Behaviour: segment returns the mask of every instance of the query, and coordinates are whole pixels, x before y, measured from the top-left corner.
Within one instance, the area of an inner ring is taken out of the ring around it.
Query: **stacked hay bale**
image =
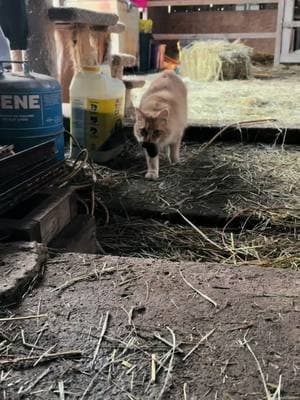
[[[180,50],[180,56],[181,64],[180,71],[182,76],[198,81],[224,80],[239,79],[249,79],[251,72],[251,61],[252,49],[249,47],[237,41],[232,43],[225,41],[195,41]]]

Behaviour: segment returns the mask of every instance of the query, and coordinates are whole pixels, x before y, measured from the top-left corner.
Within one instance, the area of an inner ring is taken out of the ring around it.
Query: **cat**
[[[144,148],[147,164],[147,172],[144,178],[154,180],[159,178],[159,151],[169,147],[170,153],[170,162],[175,163],[179,162],[180,151],[180,147],[183,135],[187,122],[187,89],[181,78],[172,71],[165,71],[155,79],[143,95],[141,99],[140,106],[135,110],[136,116],[136,120],[134,126],[134,135]]]

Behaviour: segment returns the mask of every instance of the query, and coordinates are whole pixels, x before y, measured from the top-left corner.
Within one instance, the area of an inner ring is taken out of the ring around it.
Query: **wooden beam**
[[[149,7],[174,6],[190,6],[194,5],[197,6],[213,4],[214,5],[224,5],[228,4],[232,5],[233,4],[238,5],[250,3],[253,4],[264,4],[277,3],[281,0],[168,0],[151,0],[149,1],[148,2],[148,9]]]
[[[283,63],[288,63],[286,64],[293,63],[297,63],[297,65],[300,61],[300,51],[298,50],[299,51],[292,52],[286,55],[282,55],[280,59],[280,62]]]
[[[27,13],[28,23],[30,31],[27,54],[30,66],[34,72],[52,76],[52,77],[57,78],[58,73],[57,68],[56,55],[55,30],[55,25],[48,19],[48,10],[52,5],[52,0],[47,0],[43,1],[37,0],[28,0],[27,5]]]
[[[276,32],[264,32],[260,33],[255,32],[251,33],[217,33],[195,34],[180,34],[182,33],[174,34],[153,34],[154,39],[159,40],[187,40],[210,39],[216,40],[233,39],[272,39],[276,38]]]
[[[50,20],[56,23],[85,24],[91,26],[107,27],[117,24],[119,18],[116,14],[108,13],[96,12],[88,10],[78,8],[74,7],[51,7],[48,11],[48,15]]]
[[[282,42],[282,28],[283,24],[284,8],[284,0],[280,0],[278,4],[277,18],[276,35],[275,49],[274,56],[274,65],[279,65],[280,63],[280,58]]]
[[[286,56],[290,53],[291,48],[292,30],[291,28],[286,28],[284,27],[282,31],[282,41],[281,52],[281,56],[285,57]],[[288,0],[290,1],[285,1],[284,14],[284,19],[283,23],[287,21],[287,22],[291,22],[293,20],[294,8],[294,0]]]
[[[291,28],[289,29],[295,28],[299,28],[300,26],[300,21],[292,21],[288,22],[284,22],[283,24],[283,28]]]
[[[116,23],[118,24],[109,27],[108,30],[109,33],[119,33],[117,34],[124,32],[125,30],[125,24],[124,24],[120,22]]]

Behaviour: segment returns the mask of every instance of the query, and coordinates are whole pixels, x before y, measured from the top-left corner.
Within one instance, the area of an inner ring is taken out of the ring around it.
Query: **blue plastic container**
[[[56,155],[58,160],[64,160],[64,134],[62,110],[61,95],[61,88],[58,82],[51,77],[39,74],[26,72],[26,68],[24,74],[15,74],[8,72],[4,72],[0,64],[0,145],[13,144],[16,151],[20,151],[47,141],[54,138],[56,145]]]

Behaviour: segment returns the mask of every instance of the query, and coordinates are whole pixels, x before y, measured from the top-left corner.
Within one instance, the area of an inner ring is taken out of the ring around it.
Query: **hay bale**
[[[181,67],[180,70],[182,76],[187,77],[193,80],[202,81],[240,79],[249,79],[251,72],[251,59],[252,49],[244,44],[237,42],[230,43],[225,41],[195,41],[180,50]]]

